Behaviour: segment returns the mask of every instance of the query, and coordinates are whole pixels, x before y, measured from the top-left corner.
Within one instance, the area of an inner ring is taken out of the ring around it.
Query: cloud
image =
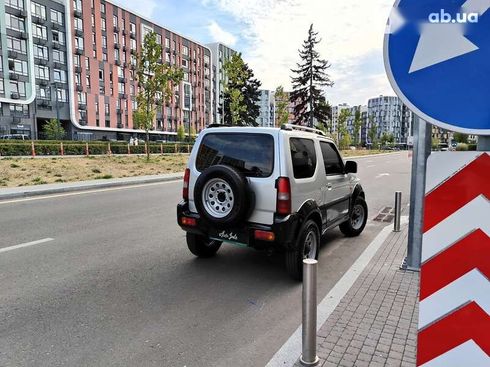
[[[216,21],[212,20],[207,27],[208,31],[214,42],[220,42],[226,45],[230,46],[234,46],[237,42],[237,38],[231,33],[223,29]]]
[[[384,72],[382,56],[382,46],[387,20],[391,10],[391,1],[381,0],[360,1],[356,0],[329,1],[325,0],[251,0],[247,1],[237,0],[201,0],[202,6],[213,6],[231,15],[244,29],[240,37],[246,40],[246,45],[237,45],[237,49],[243,53],[246,60],[254,70],[256,75],[262,82],[264,88],[273,89],[280,84],[290,89],[290,69],[295,67],[299,61],[298,51],[307,35],[308,26],[312,23],[322,40],[318,47],[321,56],[331,62],[332,66],[329,71],[335,83],[335,87],[327,89],[327,98],[334,103],[346,102],[353,104],[367,103],[367,98],[382,94],[393,94]]]

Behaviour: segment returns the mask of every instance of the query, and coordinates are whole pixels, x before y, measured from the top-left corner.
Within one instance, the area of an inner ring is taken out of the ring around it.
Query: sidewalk
[[[43,195],[72,192],[106,188],[136,185],[163,182],[179,180],[183,178],[183,173],[174,173],[170,174],[156,175],[124,178],[101,180],[95,180],[55,184],[50,184],[9,188],[4,188],[0,189],[0,200],[11,199]]]
[[[320,359],[318,366],[327,367],[365,367],[392,366],[415,367],[418,312],[418,295],[419,273],[401,271],[399,267],[406,254],[408,231],[408,226],[404,225],[401,232],[390,234],[376,254],[321,328],[317,334],[317,353]],[[294,366],[301,366],[298,360]]]

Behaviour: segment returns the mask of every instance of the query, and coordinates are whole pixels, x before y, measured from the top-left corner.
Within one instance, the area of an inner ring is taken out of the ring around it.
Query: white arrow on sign
[[[443,62],[469,53],[480,49],[465,37],[464,32],[464,25],[455,23],[426,23],[421,26],[421,34],[409,72],[412,73]],[[478,13],[481,17],[490,7],[490,0],[467,0],[461,8],[462,12],[469,13]]]

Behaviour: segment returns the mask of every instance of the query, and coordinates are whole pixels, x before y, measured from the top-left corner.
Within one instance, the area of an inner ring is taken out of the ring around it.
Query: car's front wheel
[[[368,213],[368,209],[367,205],[365,201],[362,197],[357,197],[351,210],[349,218],[346,222],[342,223],[339,227],[341,231],[345,236],[350,237],[354,237],[360,235],[364,229],[367,222]]]
[[[293,279],[301,281],[303,277],[303,259],[318,259],[318,256],[320,244],[320,232],[317,223],[310,219],[303,224],[299,233],[296,244],[295,249],[286,252],[286,270]]]
[[[221,246],[222,242],[210,239],[202,236],[187,232],[186,235],[187,244],[190,251],[197,257],[206,258],[214,256]]]

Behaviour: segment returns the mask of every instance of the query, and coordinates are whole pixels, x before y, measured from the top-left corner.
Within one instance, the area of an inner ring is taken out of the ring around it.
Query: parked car
[[[358,165],[353,161],[343,161],[333,140],[325,137],[321,131],[286,124],[281,128],[233,127],[209,127],[200,134],[192,151],[184,177],[183,200],[177,207],[178,223],[186,233],[187,245],[190,251],[198,257],[211,257],[218,251],[223,242],[230,242],[262,250],[274,250],[284,252],[287,271],[293,278],[301,280],[303,258],[317,259],[322,235],[328,230],[338,226],[345,236],[358,236],[364,229],[368,215],[364,191],[356,175]]]
[[[9,135],[4,135],[0,136],[0,140],[30,140],[30,139],[27,135],[23,134],[7,134]]]

